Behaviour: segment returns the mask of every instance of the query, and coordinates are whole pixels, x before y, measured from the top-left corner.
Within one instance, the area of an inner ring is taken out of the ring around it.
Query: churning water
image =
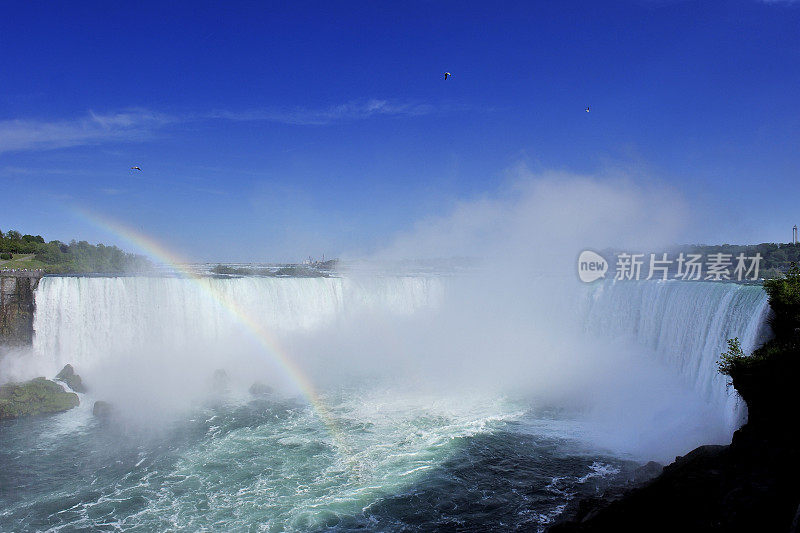
[[[670,375],[670,385],[659,391],[678,412],[700,404],[717,427],[711,434],[686,427],[706,424],[710,418],[685,420],[661,404],[632,419],[634,438],[608,420],[637,403],[638,387],[614,383],[588,387],[586,395],[528,392],[520,383],[542,388],[554,366],[525,366],[500,340],[484,343],[472,340],[504,334],[517,346],[528,340],[512,318],[495,323],[486,317],[521,311],[495,307],[459,316],[466,301],[457,281],[435,276],[387,276],[367,278],[246,278],[186,280],[166,277],[44,278],[36,293],[35,343],[30,353],[5,357],[2,369],[10,377],[52,376],[70,362],[91,388],[77,409],[56,416],[0,423],[0,530],[268,531],[431,530],[543,530],[572,499],[627,481],[635,465],[686,450],[648,446],[659,434],[653,427],[689,435],[675,446],[728,438],[743,416],[741,407],[714,366],[726,338],[739,336],[747,348],[756,343],[767,302],[760,287],[717,283],[608,283],[580,288],[567,307],[596,351],[629,350],[653,363],[634,380],[652,389],[652,373]],[[94,400],[110,400],[116,415],[102,421],[90,414]],[[492,372],[492,366],[512,366],[511,373],[527,375],[512,387],[494,386],[510,374]],[[311,392],[280,360],[291,356],[316,390]],[[468,339],[436,363],[430,363],[455,335]],[[560,344],[558,336],[541,347],[531,340],[530,357]],[[248,387],[261,381],[273,391],[251,395]],[[547,312],[531,315],[530,323],[543,324]],[[255,320],[264,330],[254,330],[246,320]],[[584,373],[563,370],[580,381]],[[579,366],[567,359],[563,368]]]

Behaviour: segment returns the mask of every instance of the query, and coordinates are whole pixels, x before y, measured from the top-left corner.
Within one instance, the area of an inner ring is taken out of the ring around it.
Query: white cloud
[[[395,102],[387,100],[372,99],[367,101],[351,102],[318,109],[300,107],[292,108],[277,108],[237,112],[220,111],[208,114],[204,118],[215,118],[239,121],[264,121],[300,125],[325,125],[337,122],[361,120],[379,116],[421,116],[434,112],[434,107],[428,104],[404,102]]]
[[[210,120],[257,121],[298,125],[326,125],[335,123],[362,120],[380,116],[420,116],[433,113],[436,109],[430,104],[371,99],[364,101],[355,101],[322,108],[271,108],[241,112],[229,111],[219,111],[181,115],[171,115],[140,109],[104,114],[89,112],[87,117],[70,120],[51,121],[28,119],[18,119],[0,120],[0,153],[15,151],[42,150],[96,144],[101,142],[135,140],[145,138],[158,129],[168,124]]]
[[[110,140],[120,140],[140,138],[150,133],[154,129],[174,120],[165,115],[144,110],[132,110],[124,112],[109,114],[98,114],[90,112],[88,117],[72,120],[53,121],[13,119],[0,121],[0,152],[50,149],[92,144]]]

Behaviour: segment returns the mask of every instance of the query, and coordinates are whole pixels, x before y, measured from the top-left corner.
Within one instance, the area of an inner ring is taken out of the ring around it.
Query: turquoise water
[[[379,394],[358,397],[354,392],[326,398],[334,408],[338,434],[334,436],[307,404],[279,397],[225,399],[214,405],[199,406],[154,427],[142,427],[118,418],[103,422],[92,417],[86,405],[55,417],[4,422],[0,426],[0,530],[5,531],[200,531],[431,530],[457,527],[477,530],[542,529],[578,494],[589,494],[610,483],[621,483],[634,464],[590,450],[579,440],[579,426],[567,420],[539,416],[506,400],[449,403],[446,398],[404,398]]]
[[[65,363],[73,364],[91,390],[78,408],[52,417],[0,422],[0,531],[535,531],[543,531],[575,498],[628,482],[637,460],[667,459],[703,443],[726,441],[740,419],[741,407],[714,365],[727,337],[739,336],[748,347],[757,340],[767,304],[761,288],[709,283],[607,283],[584,287],[567,300],[539,283],[495,300],[478,285],[459,286],[460,280],[414,277],[287,279],[242,278],[194,282],[170,278],[52,278],[43,279],[36,293],[35,339],[30,351],[0,358],[0,379],[54,376]],[[319,416],[261,345],[254,345],[233,316],[206,289],[222,294],[274,334],[313,379],[330,416]],[[110,420],[99,420],[90,413],[95,400],[111,401],[118,411]],[[209,378],[220,367],[231,377],[227,392],[209,390]],[[277,392],[258,398],[247,391],[256,379],[274,386]],[[518,300],[523,303],[510,310],[504,303]]]

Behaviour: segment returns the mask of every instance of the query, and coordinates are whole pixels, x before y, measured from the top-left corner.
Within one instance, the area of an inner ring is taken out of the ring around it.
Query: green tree
[[[745,360],[747,356],[743,351],[738,337],[727,340],[728,350],[722,353],[719,361],[717,362],[719,371],[723,374],[730,375],[734,368],[741,362]]]
[[[793,262],[784,277],[764,281],[764,288],[769,297],[769,303],[773,312],[770,320],[770,324],[776,337],[783,338],[795,336],[800,325],[800,269],[797,263]]]

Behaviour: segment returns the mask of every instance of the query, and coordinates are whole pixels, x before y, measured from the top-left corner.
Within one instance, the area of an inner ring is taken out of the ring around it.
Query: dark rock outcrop
[[[610,491],[601,497],[580,501],[565,513],[570,519],[550,528],[549,532],[706,531],[734,532],[743,531],[799,531],[796,517],[800,508],[800,444],[795,439],[794,425],[800,404],[795,383],[800,375],[800,352],[786,354],[754,363],[732,374],[733,384],[748,404],[749,422],[735,433],[730,446],[701,446],[664,468],[663,473],[651,482],[626,491]]]
[[[110,417],[113,413],[113,409],[112,405],[108,402],[104,401],[96,401],[93,406],[92,412],[94,416],[105,419]]]
[[[256,382],[251,385],[249,389],[249,393],[255,396],[265,396],[271,394],[273,391],[271,387],[261,382]]]
[[[79,400],[77,394],[65,391],[61,385],[53,381],[47,380],[43,376],[24,383],[8,383],[0,386],[0,419],[11,419],[26,416],[30,416],[63,412],[79,405]]]
[[[69,363],[55,376],[56,380],[64,382],[73,392],[86,393],[86,388],[82,381],[80,375],[76,374],[73,368]]]
[[[0,344],[15,346],[31,344],[33,336],[33,319],[35,306],[34,301],[34,291],[38,285],[42,273],[23,272],[21,273],[3,273],[0,277]]]

